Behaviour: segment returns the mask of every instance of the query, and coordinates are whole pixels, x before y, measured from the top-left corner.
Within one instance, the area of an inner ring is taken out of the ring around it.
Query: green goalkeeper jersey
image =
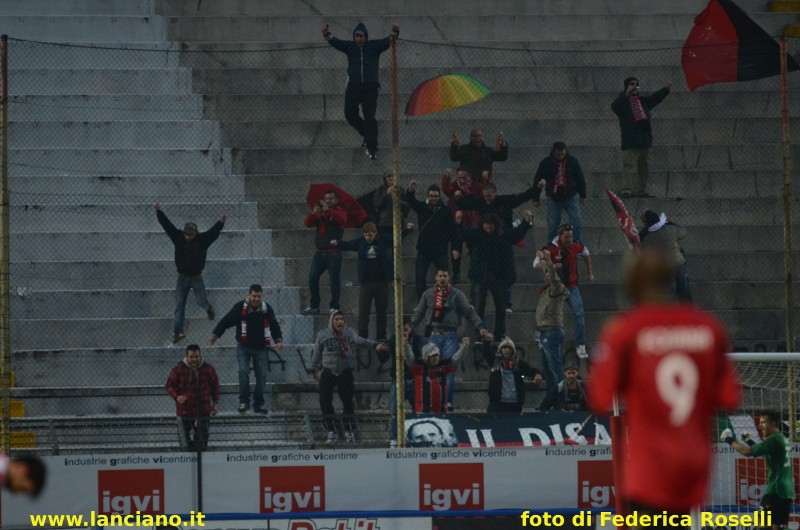
[[[765,457],[768,469],[766,489],[763,494],[772,494],[784,499],[795,499],[795,492],[790,453],[790,445],[787,438],[781,432],[775,432],[759,443],[751,447],[752,455],[756,457]]]

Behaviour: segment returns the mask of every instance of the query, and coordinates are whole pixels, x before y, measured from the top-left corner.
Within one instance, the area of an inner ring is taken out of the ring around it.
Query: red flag
[[[623,232],[631,248],[638,249],[640,245],[639,233],[633,219],[627,210],[622,200],[614,193],[607,188],[604,188],[610,200]]]
[[[682,54],[682,64],[688,88],[692,91],[701,86],[714,83],[753,80],[778,75],[780,71],[780,52],[779,45],[739,7],[731,0],[710,0],[705,10],[696,17],[694,26],[684,44]],[[794,59],[788,56],[787,61],[788,70],[792,71],[800,68]]]

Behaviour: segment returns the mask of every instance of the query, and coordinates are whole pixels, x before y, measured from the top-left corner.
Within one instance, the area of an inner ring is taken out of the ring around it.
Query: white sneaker
[[[505,312],[508,314],[514,313],[513,312],[512,308],[508,307],[509,308],[506,308]]]
[[[354,432],[350,431],[346,431],[344,434],[346,442],[353,443],[355,442],[355,436]]]
[[[338,436],[336,432],[334,431],[329,431],[327,435],[327,438],[325,444],[330,446],[335,444],[338,440]]]
[[[585,345],[578,345],[576,348],[576,352],[577,356],[581,359],[586,359],[588,358],[588,354]]]
[[[390,440],[389,445],[390,448],[396,448],[398,447],[398,443],[397,440],[392,439],[394,440]]]

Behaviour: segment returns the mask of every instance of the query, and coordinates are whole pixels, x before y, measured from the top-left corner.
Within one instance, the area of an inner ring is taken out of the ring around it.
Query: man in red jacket
[[[339,204],[339,196],[336,190],[331,189],[326,192],[321,200],[304,219],[304,226],[316,229],[315,244],[317,250],[313,258],[309,275],[310,305],[301,312],[306,315],[319,313],[320,307],[320,301],[319,280],[324,272],[328,270],[331,288],[330,314],[339,309],[340,287],[340,276],[342,257],[341,249],[332,242],[341,241],[348,218],[347,213]]]
[[[209,417],[217,414],[220,395],[220,384],[215,368],[203,360],[199,346],[195,344],[191,344],[186,347],[186,357],[174,367],[170,373],[166,385],[167,392],[175,400],[177,414],[181,420],[183,430],[181,438],[182,448],[189,451],[205,450],[208,444],[209,426]]]

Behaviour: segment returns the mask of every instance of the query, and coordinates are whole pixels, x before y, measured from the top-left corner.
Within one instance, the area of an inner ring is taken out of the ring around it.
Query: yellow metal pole
[[[0,431],[2,450],[6,455],[10,453],[10,329],[9,275],[10,271],[9,246],[9,206],[8,183],[8,38],[5,34],[0,37],[0,75],[2,79],[0,83],[0,378],[2,386],[2,409],[0,413]]]
[[[392,166],[394,177],[394,185],[392,206],[393,210],[393,253],[394,275],[394,323],[396,367],[395,371],[397,436],[398,446],[402,448],[405,444],[404,413],[404,380],[403,335],[403,312],[402,219],[400,195],[401,183],[399,152],[398,96],[397,75],[397,40],[392,37],[390,46],[391,68],[391,118],[392,140]]]
[[[789,110],[787,55],[787,37],[785,32],[781,36],[780,43],[782,132],[783,154],[783,193],[784,219],[784,236],[786,316],[786,348],[789,353],[795,351],[794,336],[793,268],[792,225],[792,184],[790,168]],[[797,407],[795,379],[795,363],[789,363],[787,376],[789,401],[788,406],[790,431],[794,432],[794,424],[797,419]]]

